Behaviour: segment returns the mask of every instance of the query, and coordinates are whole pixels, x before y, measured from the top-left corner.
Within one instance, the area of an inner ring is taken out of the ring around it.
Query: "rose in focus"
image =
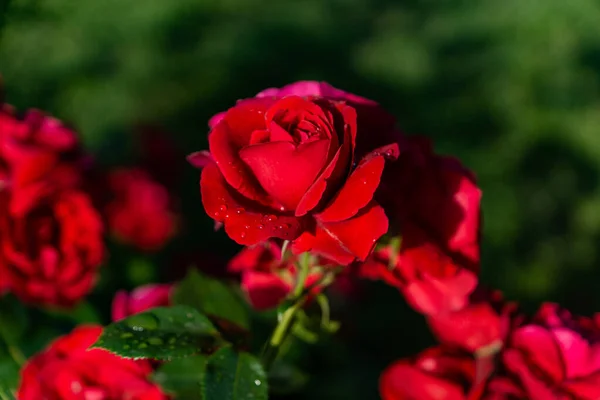
[[[202,152],[189,156],[192,164],[204,166],[200,184],[203,204],[210,217],[223,224],[228,235],[240,244],[253,245],[271,238],[293,241],[292,249],[295,254],[310,251],[343,264],[348,264],[356,259],[365,260],[377,241],[388,230],[388,219],[383,209],[374,199],[387,160],[395,160],[398,155],[398,144],[391,140],[377,149],[369,145],[357,146],[371,137],[377,145],[385,138],[392,137],[393,124],[383,123],[367,124],[372,118],[361,117],[360,112],[379,108],[374,102],[331,88],[333,92],[322,91],[315,82],[301,82],[280,90],[272,89],[254,98],[239,101],[236,105],[223,114],[211,120],[212,129],[209,135],[210,160]]]
[[[28,360],[22,371],[18,392],[18,399],[26,400],[115,399],[142,400],[164,400],[168,398],[159,387],[149,380],[152,369],[150,363],[140,360],[135,361],[122,358],[101,349],[87,350],[98,338],[103,330],[101,326],[90,325],[78,327],[70,333],[56,340],[45,350]]]

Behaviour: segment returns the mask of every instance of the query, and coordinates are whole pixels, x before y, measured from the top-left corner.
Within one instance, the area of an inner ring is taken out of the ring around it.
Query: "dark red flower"
[[[481,398],[485,379],[479,379],[479,383],[475,383],[477,379],[477,370],[475,360],[468,355],[441,347],[434,347],[426,350],[413,359],[400,360],[389,366],[381,375],[379,385],[380,393],[382,400],[476,400]]]
[[[113,298],[112,309],[112,320],[117,321],[127,317],[155,307],[169,306],[171,302],[170,299],[173,289],[173,285],[169,284],[147,284],[136,288],[129,293],[123,290],[117,292]]]
[[[531,322],[512,331],[508,338],[507,345],[502,354],[502,366],[506,374],[493,381],[490,385],[496,392],[509,393],[515,398],[525,398],[534,400],[560,399],[565,400],[570,399],[593,400],[600,398],[600,331],[590,318],[573,316],[567,311],[554,304],[544,304]],[[512,398],[507,395],[500,398]],[[519,392],[522,396],[518,397]]]
[[[88,293],[96,278],[96,272],[104,256],[103,228],[100,216],[92,206],[89,198],[86,194],[76,191],[62,191],[47,202],[39,204],[22,215],[12,215],[6,206],[10,194],[5,192],[0,201],[0,271],[7,281],[11,291],[24,302],[35,304],[55,306],[71,306]]]
[[[203,204],[208,214],[218,222],[222,222],[228,235],[240,244],[253,245],[270,238],[293,240],[292,249],[296,255],[307,250],[344,264],[348,264],[356,259],[364,260],[368,256],[377,240],[388,230],[388,219],[382,208],[372,197],[378,188],[386,159],[395,159],[399,153],[397,143],[389,141],[385,147],[368,152],[356,145],[367,139],[390,134],[363,124],[354,97],[348,94],[346,99],[339,90],[334,98],[320,92],[301,97],[295,95],[259,97],[240,101],[223,115],[212,121],[213,127],[209,137],[210,152],[214,161],[204,167],[200,184]],[[189,158],[194,165],[206,165],[206,157],[199,153]],[[369,102],[368,108],[376,108],[376,104]]]
[[[145,171],[138,169],[118,169],[111,172],[108,177],[108,183],[112,198],[105,208],[107,221],[112,234],[121,241],[146,251],[155,251],[163,247],[166,243],[176,233],[176,216],[172,210],[173,202],[167,189],[149,176]]]
[[[389,209],[403,236],[402,249],[411,249],[432,244],[440,248],[441,252],[451,257],[454,263],[475,272],[479,271],[480,255],[480,213],[481,191],[477,185],[473,174],[454,158],[434,154],[431,144],[427,139],[415,137],[403,141],[403,152],[399,160],[388,168],[382,183],[380,199]]]
[[[87,349],[99,338],[103,327],[92,325],[78,327],[69,334],[54,341],[47,349],[31,358],[21,372],[21,379],[18,391],[18,399],[24,400],[120,399],[137,400],[164,400],[168,398],[158,386],[148,379],[153,369],[149,363],[121,358],[102,349]]]
[[[477,285],[478,279],[475,273],[454,263],[450,257],[441,252],[440,248],[432,243],[422,243],[419,247],[403,246],[400,252],[396,246],[389,245],[375,251],[371,256],[360,268],[360,275],[366,278],[383,280],[387,283],[398,288],[403,294],[408,302],[415,310],[428,315],[432,315],[459,310],[466,306],[470,295]],[[413,236],[409,235],[403,238],[403,242],[413,240]]]
[[[38,202],[58,191],[76,188],[81,182],[82,172],[90,161],[83,158],[76,133],[64,125],[60,121],[50,117],[37,110],[29,110],[23,119],[17,119],[11,107],[4,105],[0,110],[0,159],[6,172],[3,177],[4,186],[8,186],[12,192],[9,208],[12,213],[25,213]]]
[[[242,274],[241,286],[250,304],[257,310],[269,309],[278,306],[290,293],[294,287],[297,276],[298,266],[298,259],[294,256],[281,257],[281,247],[273,241],[268,241],[256,246],[245,248],[229,262],[228,268],[230,272]],[[321,259],[312,258],[310,262],[310,269],[304,287],[309,288],[321,278],[324,267],[331,267],[331,263]],[[318,291],[319,287],[314,289]]]
[[[440,313],[428,316],[427,320],[432,331],[442,344],[459,347],[471,353],[482,353],[486,355],[500,351],[510,330],[516,324],[515,313],[518,306],[514,303],[505,303],[500,292],[496,291],[489,291],[481,288],[472,294],[467,305],[462,309],[452,312]]]

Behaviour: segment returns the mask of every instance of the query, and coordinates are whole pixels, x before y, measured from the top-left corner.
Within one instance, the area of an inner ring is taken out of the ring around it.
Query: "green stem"
[[[302,294],[306,280],[308,276],[310,267],[310,255],[307,251],[299,256],[298,271],[297,275],[296,282],[293,294],[294,298],[299,298]]]
[[[261,358],[264,366],[267,371],[276,358],[279,352],[281,346],[288,335],[295,319],[296,314],[305,302],[305,298],[302,297],[282,314],[277,325],[265,347]]]

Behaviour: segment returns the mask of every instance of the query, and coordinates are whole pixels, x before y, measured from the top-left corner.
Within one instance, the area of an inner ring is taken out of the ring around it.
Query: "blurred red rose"
[[[487,356],[491,352],[496,353],[500,351],[511,328],[514,324],[512,319],[517,308],[516,303],[508,303],[504,302],[502,295],[499,291],[490,291],[480,288],[471,295],[469,303],[463,308],[457,311],[432,315],[427,318],[430,328],[440,342],[446,345],[459,347],[471,353],[486,353],[481,356]]]
[[[298,260],[295,256],[281,257],[281,247],[273,241],[268,241],[256,246],[245,248],[230,260],[228,267],[229,272],[241,274],[241,286],[250,304],[257,310],[263,310],[277,307],[288,295],[294,287],[296,277]],[[313,259],[310,267],[309,274],[305,282],[305,288],[309,287],[318,281],[322,275],[322,268],[316,268],[317,260]],[[326,266],[324,260],[320,260],[319,267]]]
[[[400,360],[387,367],[380,377],[379,388],[382,400],[476,400],[481,398],[485,380],[481,379],[480,383],[475,384],[476,376],[476,365],[474,359],[463,353],[457,352],[441,347],[434,347],[426,350],[413,359]]]
[[[481,190],[477,187],[473,175],[455,159],[434,154],[428,141],[420,138],[408,138],[402,144],[402,155],[385,172],[377,197],[389,213],[401,236],[400,244],[395,248],[385,248],[376,252],[360,271],[367,277],[380,278],[400,289],[414,308],[426,315],[458,310],[466,305],[470,294],[476,287],[478,281],[480,232],[480,210]]]
[[[398,154],[398,145],[391,139],[378,149],[365,145],[358,147],[360,143],[380,143],[382,137],[394,137],[387,131],[393,129],[393,123],[381,124],[378,119],[360,117],[362,111],[380,108],[373,102],[314,82],[302,82],[283,89],[280,93],[273,89],[252,99],[241,100],[224,114],[211,119],[212,130],[209,136],[209,148],[214,162],[207,161],[206,154],[199,152],[189,158],[193,165],[204,166],[200,183],[204,208],[212,218],[224,224],[227,234],[240,244],[253,245],[270,238],[293,240],[292,249],[295,254],[310,251],[344,264],[367,257],[378,239],[388,230],[388,219],[380,205],[372,199],[378,187],[386,159],[395,159]],[[368,121],[377,121],[376,125],[368,125]]]
[[[503,350],[502,366],[506,373],[506,377],[499,377],[490,385],[497,393],[522,393],[521,397],[533,400],[567,399],[595,400],[600,398],[600,332],[590,319],[572,316],[569,312],[554,304],[544,304],[531,322],[513,330],[508,339],[507,347]],[[500,398],[511,398],[507,395]]]
[[[129,293],[123,290],[117,292],[113,298],[112,309],[112,320],[117,321],[127,317],[155,307],[170,306],[170,299],[173,289],[173,285],[169,284],[148,284],[137,287]]]
[[[138,169],[119,169],[111,172],[108,177],[109,191],[113,197],[105,208],[107,221],[111,232],[121,241],[145,251],[156,251],[163,247],[168,240],[172,238],[176,230],[176,217],[172,209],[172,200],[168,191],[165,187],[152,179],[145,171]]]
[[[77,191],[63,191],[54,196],[51,201],[41,203],[23,215],[13,215],[8,212],[6,205],[9,200],[9,193],[4,193],[0,206],[0,269],[7,280],[10,290],[23,301],[32,304],[55,306],[72,306],[89,292],[96,278],[96,272],[104,256],[103,229],[101,219],[87,195]]]
[[[101,349],[87,350],[98,338],[103,327],[92,325],[78,327],[70,333],[52,342],[47,349],[31,358],[26,364],[21,372],[21,379],[18,391],[18,399],[23,400],[119,399],[138,400],[164,400],[168,398],[157,385],[149,380],[149,376],[152,371],[150,364],[139,360],[135,361],[119,357]]]
[[[408,302],[415,310],[428,315],[433,315],[462,309],[468,302],[469,296],[476,287],[478,279],[475,273],[457,265],[433,243],[424,243],[418,247],[403,247],[403,251],[399,252],[394,246],[389,245],[375,251],[361,267],[359,272],[362,277],[373,279],[382,279],[387,283],[398,288],[403,294]],[[411,236],[404,237],[402,242],[412,240]]]
[[[423,246],[435,245],[457,265],[475,272],[479,272],[480,256],[480,205],[482,193],[476,183],[474,175],[455,158],[437,155],[433,151],[430,141],[424,138],[414,137],[405,140],[402,144],[402,156],[386,170],[379,196],[381,202],[388,206],[390,214],[394,214],[394,222],[398,224],[403,238],[402,245],[403,252]]]
[[[23,119],[17,119],[11,107],[5,105],[0,108],[0,158],[6,170],[5,185],[10,187],[12,194],[9,206],[12,213],[22,214],[26,212],[45,197],[51,195],[56,191],[75,188],[81,183],[82,172],[89,161],[84,158],[79,145],[78,138],[75,132],[64,125],[58,120],[48,116],[37,110],[29,110]]]

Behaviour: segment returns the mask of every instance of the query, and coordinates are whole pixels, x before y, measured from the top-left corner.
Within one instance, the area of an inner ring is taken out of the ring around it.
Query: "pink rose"
[[[147,284],[136,288],[129,293],[122,290],[117,292],[113,298],[112,309],[112,321],[118,321],[131,315],[136,314],[155,307],[170,306],[170,299],[173,289],[173,285],[169,284]]]

